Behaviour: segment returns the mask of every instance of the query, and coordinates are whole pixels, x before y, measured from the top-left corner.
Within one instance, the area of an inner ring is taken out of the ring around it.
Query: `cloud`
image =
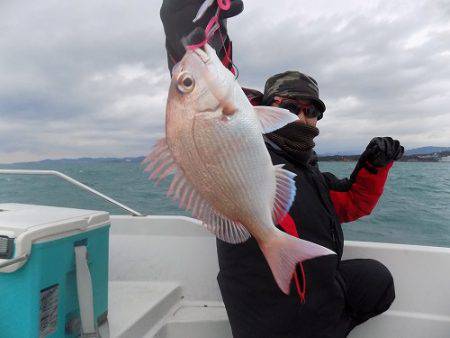
[[[262,89],[266,78],[272,74],[290,69],[297,69],[309,74],[319,81],[322,99],[328,104],[325,118],[319,124],[321,135],[318,139],[318,149],[322,152],[349,150],[361,150],[373,136],[388,135],[399,138],[407,147],[427,145],[450,145],[450,66],[450,27],[448,2],[422,1],[412,3],[404,1],[380,1],[368,3],[348,1],[329,6],[322,2],[310,12],[310,4],[301,7],[297,1],[285,1],[286,5],[277,9],[277,15],[285,20],[275,19],[270,25],[258,25],[244,17],[236,18],[235,26],[229,23],[231,34],[235,33],[236,62],[240,65],[241,82]],[[249,16],[257,18],[264,16],[266,3],[260,3]],[[236,31],[251,32],[243,36]]]
[[[163,31],[159,16],[160,1],[80,1],[69,3],[53,0],[44,0],[37,2],[14,1],[0,3],[0,163],[48,158],[94,156],[132,156],[146,153],[151,143],[164,132],[164,109],[169,79],[167,70]],[[319,125],[321,132],[317,142],[319,152],[361,150],[373,136],[388,135],[398,138],[408,147],[428,145],[450,146],[450,6],[448,1],[342,1],[335,3],[323,0],[314,2],[283,0],[276,3],[269,1],[247,1],[244,13],[228,22],[241,84],[261,89],[269,76],[288,69],[298,69],[317,78],[327,110]]]
[[[7,162],[47,158],[93,156],[128,156],[144,154],[156,136],[161,136],[164,129],[164,108],[169,79],[165,64],[165,54],[162,28],[157,15],[159,4],[140,1],[122,2],[91,2],[63,3],[55,1],[44,1],[38,4],[19,1],[1,5],[0,16],[2,27],[0,44],[0,162]]]

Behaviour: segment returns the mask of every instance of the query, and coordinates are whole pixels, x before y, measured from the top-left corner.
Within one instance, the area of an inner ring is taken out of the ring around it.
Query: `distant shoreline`
[[[60,164],[81,163],[112,163],[135,162],[140,163],[144,160],[145,156],[135,156],[133,157],[90,157],[72,158],[52,159],[48,159],[37,161],[33,161],[9,163],[0,163],[3,166],[11,166],[37,164],[52,164],[56,163]],[[450,162],[450,147],[437,147],[429,146],[427,147],[418,148],[407,150],[405,155],[398,161],[403,162]],[[359,160],[360,154],[356,155],[349,153],[351,154],[318,155],[318,160],[322,162],[355,162]]]
[[[423,154],[405,155],[398,161],[403,162],[450,162],[450,151],[443,151],[445,152],[440,152],[429,154]],[[326,162],[353,162],[359,160],[359,155],[340,155],[322,156],[318,156],[319,161]]]
[[[79,164],[86,163],[124,163],[128,162],[140,164],[144,159],[144,155],[139,157],[111,158],[112,157],[104,158],[87,158],[65,159],[48,159],[39,161],[8,163],[0,163],[0,166],[10,167],[11,166],[36,164],[40,165],[57,164],[68,164],[75,163]],[[450,151],[446,152],[432,154],[412,155],[404,155],[398,162],[450,162]],[[319,162],[355,162],[359,160],[360,155],[331,155],[323,156],[319,155],[318,158]]]

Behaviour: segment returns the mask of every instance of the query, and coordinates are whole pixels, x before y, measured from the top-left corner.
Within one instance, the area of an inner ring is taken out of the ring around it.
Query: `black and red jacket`
[[[323,256],[305,262],[299,266],[292,282],[290,295],[286,296],[277,286],[265,259],[253,237],[241,244],[229,244],[217,239],[217,250],[220,269],[218,279],[221,292],[232,328],[234,338],[249,337],[265,338],[272,337],[282,338],[298,337],[298,333],[302,332],[302,337],[333,337],[333,333],[345,306],[345,293],[339,267],[344,243],[341,223],[355,220],[371,213],[383,191],[388,172],[391,166],[369,170],[363,166],[353,174],[351,179],[340,180],[330,173],[321,173],[317,165],[308,159],[291,159],[286,153],[268,144],[268,150],[274,164],[285,164],[284,168],[297,174],[296,181],[297,193],[289,213],[278,226],[290,234],[327,247],[335,251],[337,255]],[[162,16],[163,22],[169,20],[164,28],[169,28],[172,34],[167,34],[166,44],[169,68],[181,58],[171,46],[181,46],[178,40],[192,25],[190,18],[181,12],[179,17],[167,10],[168,17]],[[231,42],[225,32],[219,54],[225,66],[233,72]],[[245,90],[250,102],[255,105],[260,104],[262,94],[257,91]],[[184,22],[177,22],[178,18],[184,18]],[[171,24],[172,18],[178,24]]]
[[[289,296],[284,295],[277,286],[268,265],[255,240],[251,237],[247,242],[240,244],[229,244],[217,239],[217,247],[220,270],[218,280],[222,295],[233,330],[233,337],[290,337],[293,332],[311,332],[311,337],[331,335],[345,305],[345,296],[339,271],[339,264],[342,256],[344,241],[341,223],[349,222],[370,214],[381,196],[391,164],[384,168],[369,170],[363,166],[354,173],[351,179],[339,179],[331,173],[322,173],[315,162],[308,159],[294,159],[273,144],[268,143],[267,147],[274,164],[285,164],[284,168],[296,174],[296,196],[290,211],[278,226],[292,235],[325,246],[338,254],[321,257],[307,261],[298,266]],[[248,91],[250,102],[255,103]]]

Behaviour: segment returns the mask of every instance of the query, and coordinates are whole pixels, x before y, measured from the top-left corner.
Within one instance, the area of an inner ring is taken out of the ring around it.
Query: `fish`
[[[207,44],[202,47],[188,50],[182,59],[173,69],[166,107],[165,137],[157,141],[144,162],[150,179],[158,183],[172,175],[167,195],[177,202],[180,208],[190,211],[193,217],[202,221],[204,227],[222,241],[235,244],[245,242],[253,235],[266,259],[278,286],[285,294],[289,294],[291,280],[297,263],[320,256],[336,254],[329,249],[314,243],[291,236],[278,229],[275,225],[287,214],[296,195],[295,174],[283,168],[283,165],[273,165],[262,135],[299,120],[297,116],[287,110],[271,106],[252,106],[232,73],[224,67],[213,48]]]

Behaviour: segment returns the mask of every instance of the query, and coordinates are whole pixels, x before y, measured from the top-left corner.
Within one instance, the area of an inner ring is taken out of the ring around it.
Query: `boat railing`
[[[52,170],[40,170],[8,169],[0,169],[0,174],[28,175],[46,175],[55,176],[60,178],[80,188],[93,194],[114,205],[124,210],[128,213],[134,216],[145,216],[140,213],[108,196],[80,182],[69,176],[62,173],[58,171]]]

